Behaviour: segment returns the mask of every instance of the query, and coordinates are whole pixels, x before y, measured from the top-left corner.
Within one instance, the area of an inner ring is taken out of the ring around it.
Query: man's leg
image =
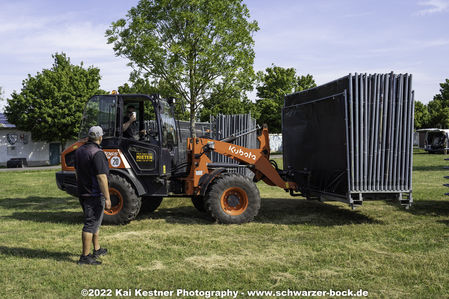
[[[94,248],[94,250],[98,250],[100,249],[99,238],[99,230],[97,230],[97,232],[92,235],[92,240]]]
[[[90,254],[91,246],[92,241],[93,243],[93,232],[97,231],[95,227],[96,223],[95,222],[96,217],[95,212],[95,201],[91,198],[85,198],[81,201],[82,203],[84,218],[84,226],[82,232],[83,255],[85,256]]]
[[[95,217],[98,219],[96,225],[96,233],[93,234],[93,240],[94,250],[98,250],[100,249],[99,238],[99,232],[102,221],[103,220],[105,203],[105,198],[102,196],[101,195],[99,205],[97,211],[96,209]]]
[[[94,250],[93,254],[95,257],[99,257],[107,254],[107,249],[101,247],[99,243],[99,232],[101,224],[103,219],[104,213],[105,200],[102,196],[99,203],[98,208],[96,211],[96,216],[97,220],[94,231],[96,231],[93,235],[92,241],[94,246]]]
[[[82,234],[82,238],[83,250],[82,248],[83,253],[81,253],[85,256],[89,255],[90,253],[91,245],[93,238],[93,234],[88,232],[83,231]]]

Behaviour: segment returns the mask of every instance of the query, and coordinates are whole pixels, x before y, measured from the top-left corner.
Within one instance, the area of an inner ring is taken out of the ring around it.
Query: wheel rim
[[[248,205],[248,196],[246,192],[242,189],[238,187],[231,187],[224,191],[221,197],[221,206],[223,210],[226,214],[235,216],[236,215],[240,215],[247,209]]]
[[[110,197],[111,201],[111,209],[107,210],[105,209],[104,213],[107,215],[115,215],[119,213],[123,207],[123,198],[121,194],[117,189],[113,188],[109,188]]]

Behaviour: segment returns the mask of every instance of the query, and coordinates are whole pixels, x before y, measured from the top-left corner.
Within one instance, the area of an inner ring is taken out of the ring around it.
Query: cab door
[[[159,138],[159,133],[158,118],[155,112],[154,106],[154,102],[152,98],[144,95],[123,95],[121,98],[121,124],[120,126],[121,148],[134,171],[137,175],[157,177],[160,176],[160,166],[161,148]],[[131,106],[135,108],[136,116],[135,126],[139,133],[137,138],[127,138],[123,137],[123,122],[129,118],[129,111]]]

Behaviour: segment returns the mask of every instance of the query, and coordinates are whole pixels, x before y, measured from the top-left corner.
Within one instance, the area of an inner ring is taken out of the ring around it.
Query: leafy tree
[[[65,53],[51,55],[54,60],[52,68],[44,70],[34,76],[29,75],[23,82],[20,94],[14,91],[7,103],[5,113],[9,121],[22,130],[31,132],[33,139],[47,142],[60,141],[63,147],[66,141],[77,137],[85,103],[90,97],[103,91],[99,90],[100,70],[94,67],[84,68],[82,62],[79,66],[71,64]]]
[[[317,86],[312,75],[301,76],[297,76],[295,68],[285,68],[273,65],[265,69],[265,72],[258,72],[258,86],[256,87],[258,100],[256,102],[258,113],[257,123],[262,124],[267,124],[271,132],[276,133],[281,132],[281,109],[283,105],[285,95],[295,92],[311,88]]]
[[[430,116],[429,111],[427,105],[426,105],[419,101],[415,101],[414,118],[414,125],[415,129],[418,129],[425,128],[429,127],[430,121]]]
[[[243,78],[236,77],[231,80],[225,80],[214,86],[208,100],[203,103],[203,106],[200,111],[200,117],[201,121],[209,121],[211,115],[216,116],[219,114],[241,114],[252,113],[252,115],[256,115],[255,106],[247,96],[244,90],[248,90],[252,89],[254,78],[246,76]]]
[[[127,15],[127,19],[121,19],[113,23],[110,29],[105,32],[109,43],[113,44],[116,55],[127,57],[131,61],[130,65],[138,72],[164,83],[187,103],[190,111],[191,133],[194,137],[195,119],[199,108],[205,102],[217,83],[240,76],[251,76],[254,72],[252,67],[255,55],[253,50],[254,42],[252,35],[258,28],[257,22],[249,20],[250,16],[246,5],[240,0],[140,0],[137,6],[131,9]]]
[[[433,100],[428,103],[428,108],[430,116],[430,125],[434,127],[443,128],[449,128],[449,79],[447,79],[442,83],[440,85],[440,93],[434,96]]]

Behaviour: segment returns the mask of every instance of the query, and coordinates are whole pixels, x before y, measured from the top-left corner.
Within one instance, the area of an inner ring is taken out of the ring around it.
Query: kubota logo
[[[238,149],[234,146],[230,145],[229,147],[229,151],[236,155],[238,155],[255,160],[256,160],[256,155],[250,152],[246,152],[241,149]]]

